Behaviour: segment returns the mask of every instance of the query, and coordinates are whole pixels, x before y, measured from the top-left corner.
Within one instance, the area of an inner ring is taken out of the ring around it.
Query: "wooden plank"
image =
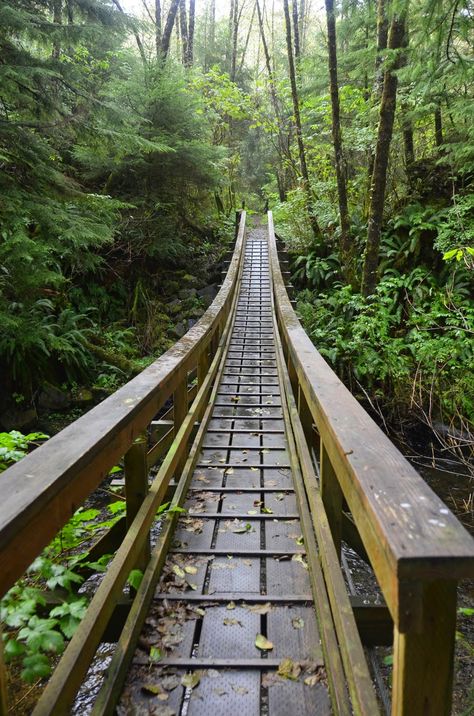
[[[412,630],[403,634],[395,627],[392,705],[391,716],[450,716],[451,710],[456,614],[456,583],[452,581],[437,581],[425,585],[423,591],[422,627],[420,631]]]

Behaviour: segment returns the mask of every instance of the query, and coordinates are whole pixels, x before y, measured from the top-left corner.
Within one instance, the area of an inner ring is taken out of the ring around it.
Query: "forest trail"
[[[151,681],[157,686],[169,684],[171,674],[180,681],[188,668],[204,670],[199,682],[186,699],[186,688],[174,688],[165,704],[179,714],[186,700],[188,714],[260,714],[265,703],[271,716],[330,714],[330,705],[321,646],[306,560],[292,475],[275,342],[266,229],[255,229],[248,234],[242,280],[233,327],[211,416],[186,501],[186,516],[180,519],[171,550],[140,641],[152,644],[167,656],[163,668],[162,661],[150,667],[142,650],[137,651],[118,710],[129,714],[131,705],[147,707],[155,701],[145,687]],[[288,676],[303,674],[307,681],[274,678],[283,658],[287,661]],[[176,573],[187,577],[174,580]]]

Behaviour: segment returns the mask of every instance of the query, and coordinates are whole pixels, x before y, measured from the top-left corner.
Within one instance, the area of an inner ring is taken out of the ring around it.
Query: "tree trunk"
[[[340,246],[341,262],[347,283],[351,285],[355,283],[354,270],[354,250],[350,236],[350,224],[348,206],[347,188],[340,119],[340,106],[338,86],[338,80],[336,26],[334,7],[334,0],[325,0],[328,37],[328,54],[330,87],[332,114],[332,132],[334,148],[340,219]]]
[[[239,13],[238,0],[233,0],[233,7],[232,30],[231,39],[232,37],[231,48],[231,53],[230,76],[231,81],[235,83],[236,71],[237,51],[238,39],[239,17]]]
[[[162,37],[161,47],[161,51],[162,59],[166,61],[169,51],[171,36],[177,13],[180,2],[180,0],[171,0],[171,3],[166,22]]]
[[[195,0],[190,0],[189,7],[189,16],[188,39],[188,50],[186,66],[192,67],[194,60],[194,42],[195,20]]]
[[[300,52],[302,53],[304,52],[305,38],[305,25],[306,5],[305,0],[300,0],[299,13],[298,23],[298,27],[300,46]]]
[[[157,58],[159,57],[161,52],[162,32],[161,7],[161,0],[155,0],[155,40],[156,54]]]
[[[283,167],[286,148],[281,118],[281,114],[278,100],[270,55],[266,38],[262,11],[260,5],[259,0],[256,0],[256,5],[260,32],[269,82],[270,96],[278,128],[278,150],[281,166],[276,171],[276,175],[280,201],[286,201],[287,188],[285,178],[285,173]]]
[[[298,66],[300,59],[301,54],[300,47],[299,20],[297,0],[292,0],[293,29],[294,37],[294,51],[296,63],[297,67]]]
[[[204,65],[204,70],[206,73],[209,69],[210,63],[210,58],[214,58],[215,46],[215,0],[211,0],[206,6],[206,23],[207,27],[205,48]]]
[[[237,74],[240,74],[243,68],[247,51],[248,49],[250,38],[252,32],[253,26],[256,10],[256,1],[253,6],[252,14],[248,29],[245,44],[243,49],[241,58],[237,72]],[[258,68],[258,63],[257,66]]]
[[[290,80],[292,98],[295,121],[296,134],[299,154],[301,175],[303,182],[303,187],[306,197],[306,203],[309,221],[315,238],[320,238],[321,232],[317,220],[313,213],[312,206],[312,199],[303,138],[298,94],[297,90],[295,66],[294,62],[291,32],[291,24],[288,0],[284,0],[284,9],[286,29],[286,38]]]
[[[188,52],[188,30],[187,26],[186,5],[186,0],[180,0],[179,12],[180,26],[180,30],[182,46],[182,59],[183,65],[187,66]]]
[[[435,133],[435,142],[437,147],[440,147],[443,143],[443,131],[442,120],[441,107],[438,103],[434,113]]]
[[[377,274],[380,240],[386,185],[388,163],[396,106],[397,87],[398,83],[396,72],[400,66],[401,56],[399,51],[389,67],[385,70],[381,103],[373,174],[371,184],[371,191],[368,224],[368,232],[362,283],[362,294],[367,297],[373,293],[377,284]],[[395,13],[391,21],[388,46],[390,50],[400,50],[403,46],[406,29],[406,17],[408,0],[404,1],[399,13]]]
[[[381,98],[383,87],[383,75],[382,64],[384,59],[383,54],[387,48],[388,30],[387,6],[390,0],[378,0],[377,9],[377,50],[375,62],[373,97],[373,101],[379,103]],[[369,152],[368,161],[368,173],[367,171],[368,180],[367,193],[370,194],[370,189],[374,166],[375,152],[371,147]]]
[[[410,183],[411,172],[415,159],[413,128],[412,123],[408,116],[409,108],[406,101],[402,100],[401,104],[402,118],[402,125],[404,149],[405,167],[409,183]],[[409,38],[408,27],[406,24],[405,31],[405,36],[403,40],[403,45],[404,51],[400,58],[400,67],[405,67],[408,60],[408,54]]]
[[[139,35],[138,31],[134,25],[132,25],[132,30],[134,34],[138,49],[144,66],[146,66],[147,62],[146,55],[144,49],[143,44]],[[119,0],[111,0],[120,13],[127,15],[123,9],[120,4]]]
[[[54,59],[58,59],[60,55],[61,51],[61,46],[59,37],[59,33],[57,29],[62,23],[62,0],[53,0],[52,4],[53,16],[53,22],[56,27],[53,42],[52,56]]]

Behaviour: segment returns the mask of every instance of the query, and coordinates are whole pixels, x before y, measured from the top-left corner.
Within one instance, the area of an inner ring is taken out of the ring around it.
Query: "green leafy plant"
[[[47,439],[49,436],[41,432],[35,432],[25,435],[18,431],[14,430],[13,431],[0,433],[0,473],[9,467],[9,466],[23,458],[27,453],[30,445],[35,445],[39,442]]]

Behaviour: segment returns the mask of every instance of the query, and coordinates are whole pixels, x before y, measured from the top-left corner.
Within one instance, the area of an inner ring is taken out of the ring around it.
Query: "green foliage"
[[[86,568],[96,572],[105,571],[111,555],[105,555],[95,562],[88,561],[88,552],[79,551],[85,541],[88,545],[95,535],[111,528],[115,522],[123,516],[126,508],[125,500],[117,500],[108,505],[107,510],[110,516],[102,519],[100,510],[79,508],[44,551],[29,568],[26,576],[13,586],[0,602],[0,617],[6,626],[5,641],[5,656],[8,661],[19,660],[22,664],[22,678],[30,683],[50,675],[54,657],[63,651],[66,640],[72,637],[86,611],[88,600],[86,596],[78,594],[77,589],[85,579],[79,572]],[[22,434],[16,431],[9,433],[0,433],[0,443],[7,452],[0,459],[0,470],[23,457],[30,443],[48,437],[40,433]],[[60,603],[48,611],[47,593],[60,599]],[[138,575],[133,578],[137,584]]]
[[[9,467],[9,466],[23,458],[27,453],[30,444],[36,444],[40,441],[47,439],[49,436],[41,432],[36,432],[25,435],[18,431],[14,430],[9,432],[0,432],[0,473]]]
[[[461,290],[455,293],[451,284],[440,286],[428,270],[419,267],[403,275],[393,269],[386,272],[378,287],[375,300],[367,302],[348,287],[337,287],[328,292],[319,294],[317,300],[308,292],[302,294],[298,307],[304,323],[317,348],[349,383],[362,386],[368,394],[381,399],[388,409],[389,398],[395,408],[410,407],[421,416],[474,419],[474,345],[471,328],[474,323],[474,309],[468,295]]]

